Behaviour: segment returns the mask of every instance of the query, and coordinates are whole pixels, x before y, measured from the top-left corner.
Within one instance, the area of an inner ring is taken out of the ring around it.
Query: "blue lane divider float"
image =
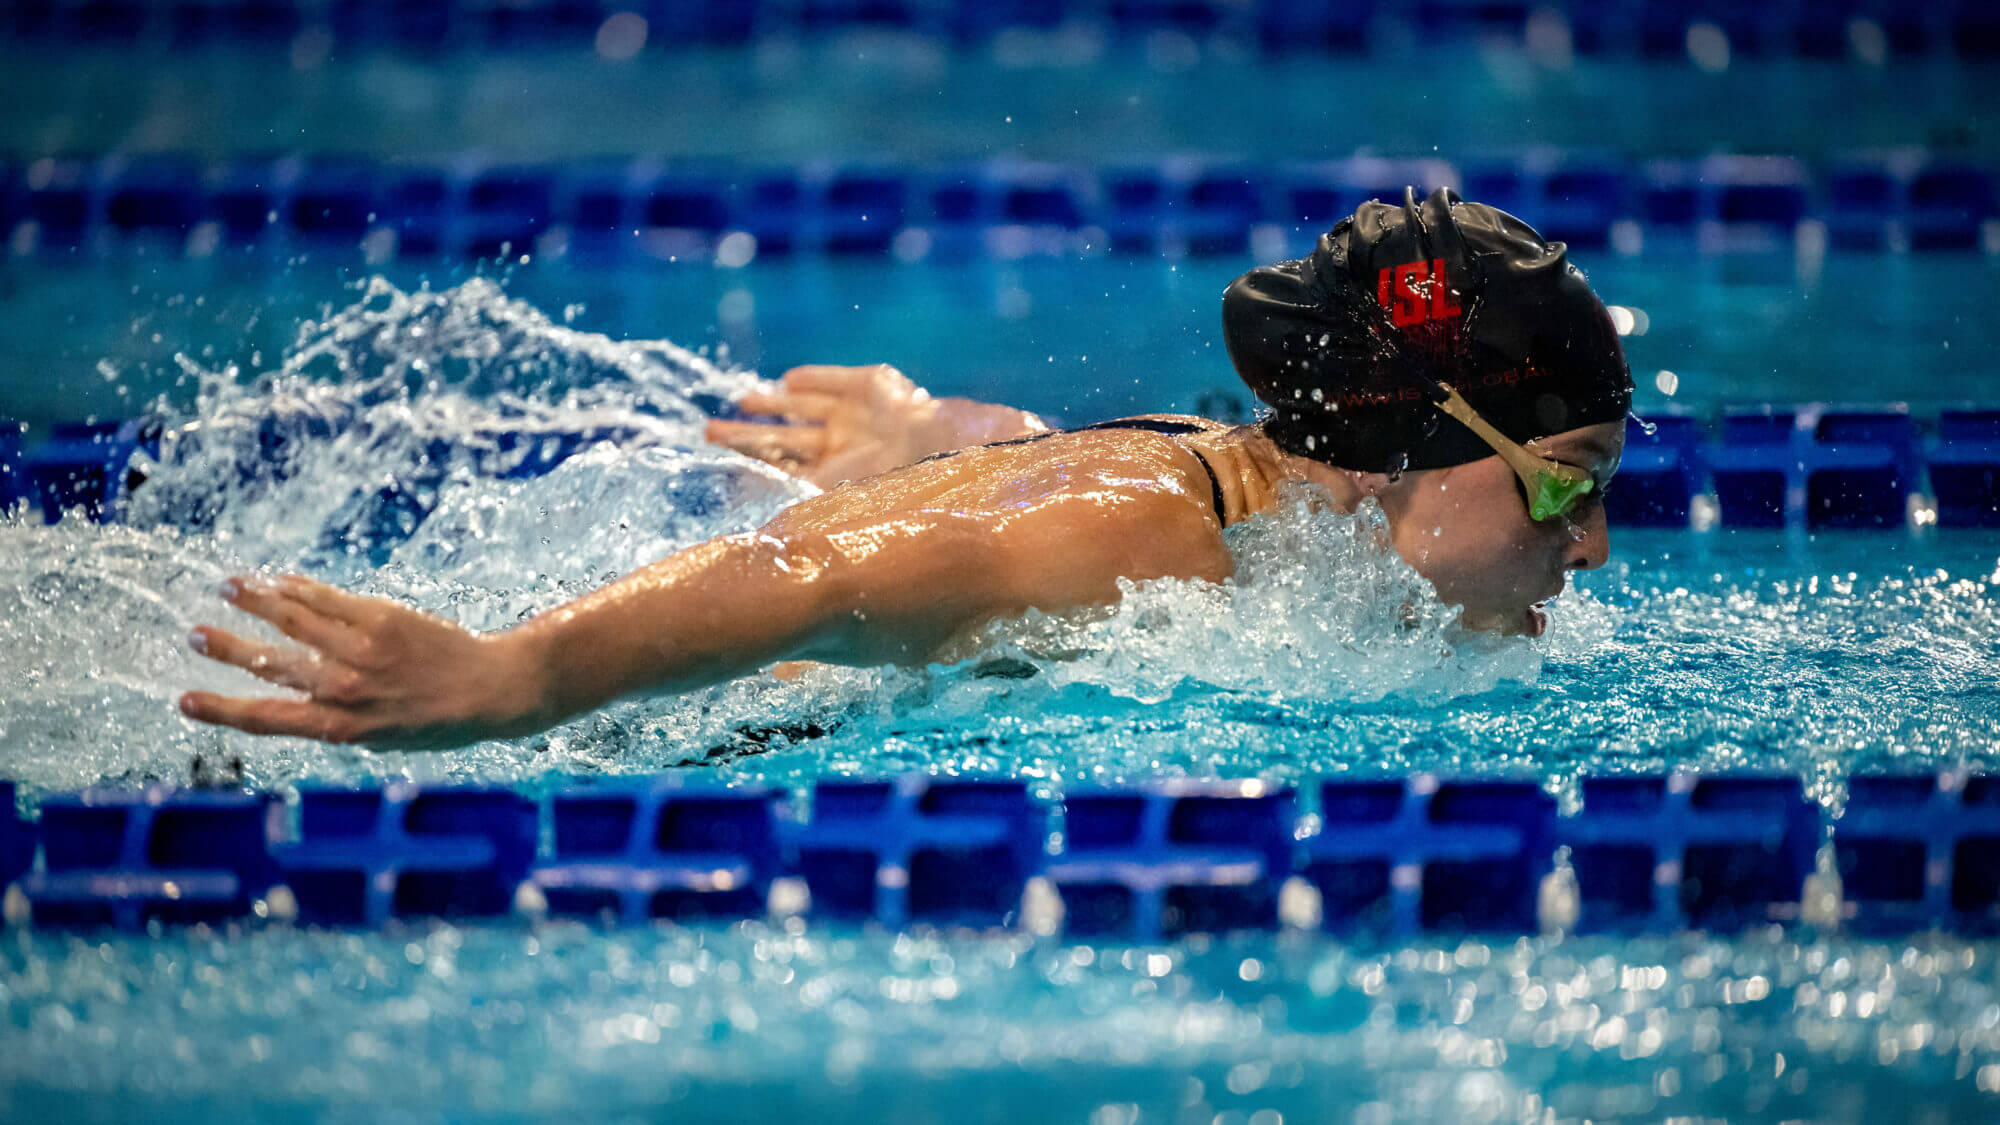
[[[707,788],[660,781],[643,788],[617,789],[609,786],[559,794],[552,799],[553,855],[535,866],[529,881],[541,892],[549,913],[584,917],[608,915],[628,924],[654,918],[745,917],[763,913],[772,881],[785,866],[776,808],[780,793],[762,788]]]
[[[1940,414],[1936,438],[1925,447],[1925,466],[1936,501],[1937,521],[1942,526],[2000,526],[2000,438],[2000,408],[1947,410]]]
[[[1322,831],[1306,840],[1303,873],[1320,893],[1325,926],[1335,930],[1384,930],[1399,934],[1455,928],[1483,931],[1535,931],[1539,886],[1552,869],[1556,808],[1553,798],[1534,783],[1515,781],[1444,781],[1423,775],[1409,780],[1371,781],[1329,780],[1321,788]]]
[[[1685,412],[1649,413],[1643,423],[1627,423],[1625,447],[1619,470],[1604,499],[1608,521],[1616,525],[1677,528],[1689,527],[1695,497],[1708,490],[1708,468],[1703,457],[1699,418]]]
[[[304,921],[321,924],[378,926],[391,917],[434,915],[476,917],[507,913],[536,853],[538,840],[537,808],[533,802],[508,790],[463,786],[425,788],[397,781],[379,789],[309,789],[300,794],[301,833],[298,842],[276,849],[275,856]]]
[[[1316,820],[1301,820],[1294,790],[1257,781],[1173,781],[1071,792],[1061,805],[1061,850],[1048,854],[1050,818],[1017,780],[915,777],[821,782],[809,821],[788,818],[782,791],[660,779],[574,786],[547,799],[550,849],[539,861],[540,807],[512,790],[456,785],[301,790],[297,839],[286,838],[284,806],[275,796],[237,791],[99,788],[43,800],[37,826],[15,816],[11,785],[0,782],[0,873],[9,924],[127,928],[255,917],[340,927],[378,927],[393,918],[561,914],[619,922],[742,918],[792,910],[775,891],[781,879],[804,884],[815,918],[892,926],[1044,927],[1030,908],[1039,881],[1058,896],[1067,934],[1151,942],[1187,933],[1313,925],[1338,933],[1665,932],[1837,919],[1874,931],[1936,927],[1983,933],[2000,927],[2000,776],[1947,774],[1852,777],[1844,813],[1828,822],[1796,777],[1676,774],[1583,778],[1581,812],[1564,818],[1535,783],[1501,779],[1327,779]],[[1814,873],[1829,837],[1828,868]]]
[[[1533,226],[1547,238],[1564,242],[1574,250],[1596,251],[1611,247],[1615,225],[1633,218],[1624,202],[1632,196],[1632,173],[1616,158],[1606,153],[1546,151],[1532,152],[1518,159],[1469,161],[1462,172],[1463,195],[1519,216],[1535,216]]]
[[[1805,522],[1808,527],[1898,527],[1907,519],[1909,498],[1919,492],[1918,427],[1903,406],[1864,408],[1830,408],[1819,412],[1812,421],[1804,467]]]
[[[1995,201],[1995,181],[1991,168],[1957,161],[1944,161],[1928,167],[1912,176],[1907,188],[1909,248],[1919,250],[1943,249],[1950,250],[1974,249],[1983,245],[1980,223],[1967,219],[1992,215]]]
[[[1030,797],[1023,782],[1000,779],[934,779],[907,777],[880,781],[822,781],[815,787],[812,819],[795,836],[796,869],[805,882],[814,916],[846,919],[871,918],[893,927],[915,922],[1004,925],[1016,914],[1028,880],[1040,866],[1046,834],[1045,814]]]
[[[1260,782],[1207,782],[1175,781],[1141,789],[1075,792],[1065,799],[1064,853],[1048,864],[1046,874],[1062,896],[1065,932],[1081,936],[1106,935],[1150,942],[1187,932],[1276,927],[1281,888],[1291,871],[1297,810],[1294,790],[1270,788]]]
[[[1992,170],[1951,157],[1927,160],[1915,152],[1849,154],[1835,158],[1819,177],[1822,185],[1815,211],[1825,220],[1829,244],[1839,248],[1868,251],[1963,250],[1982,247],[1980,217],[1992,214],[1996,190]]]
[[[1753,527],[1784,527],[1804,511],[1803,490],[1797,480],[1804,467],[1796,410],[1767,406],[1757,410],[1734,410],[1726,414],[1708,459],[1721,521],[1726,526]]]
[[[1765,407],[1728,413],[1707,459],[1723,524],[1731,526],[1881,527],[1900,526],[1906,521],[1909,497],[1918,492],[1918,427],[1903,408],[1843,409]]]
[[[859,32],[979,45],[1003,33],[1048,34],[1065,30],[1131,45],[1159,33],[1259,44],[1271,54],[1366,51],[1377,43],[1526,36],[1533,18],[1562,24],[1566,41],[1582,54],[1685,58],[1690,28],[1699,23],[1742,58],[1841,58],[1855,53],[1849,25],[1862,22],[1900,56],[1952,52],[1976,60],[2000,50],[2000,29],[1993,14],[1976,2],[1912,8],[1864,0],[1740,7],[1709,4],[1593,4],[1578,0],[1547,4],[1438,2],[1399,7],[1372,0],[1257,0],[1101,0],[1066,4],[1051,0],[750,0],[713,4],[652,0],[520,0],[459,4],[364,0],[18,0],[0,11],[0,35],[27,43],[198,46],[218,44],[281,50],[307,29],[329,36],[342,52],[388,49],[409,52],[586,49],[601,36],[641,34],[650,50],[670,50]]]
[[[754,256],[799,252],[877,256],[1070,254],[1102,248],[1142,255],[1272,256],[1307,252],[1319,234],[1366,199],[1400,202],[1404,187],[1448,187],[1511,211],[1583,251],[1633,253],[1647,246],[1683,246],[1709,255],[1790,250],[1801,239],[1894,251],[2000,249],[2000,209],[1993,168],[1944,154],[1837,155],[1821,167],[1787,155],[1726,155],[1630,164],[1610,153],[1537,149],[1510,157],[1473,159],[1461,167],[1439,158],[1253,162],[1191,155],[1104,165],[1037,165],[1009,157],[943,166],[875,161],[816,161],[787,167],[630,157],[533,164],[496,162],[471,153],[439,160],[367,159],[312,153],[211,162],[186,154],[54,155],[0,163],[0,233],[11,253],[63,257],[129,243],[176,246],[192,257],[248,248],[271,254],[358,251],[366,260],[517,257],[742,264]],[[1093,237],[1020,238],[1022,227]]]
[[[22,877],[19,885],[38,919],[57,925],[112,925],[131,930],[154,918],[168,922],[211,921],[243,916],[278,878],[268,847],[277,832],[281,805],[270,795],[221,792],[185,792],[157,786],[138,791],[94,790],[51,799],[41,806],[40,832],[43,867]]]
[[[1835,831],[1834,846],[1844,897],[1856,925],[1875,930],[1905,930],[1927,927],[1950,927],[1970,931],[1989,931],[2000,925],[2000,784],[1993,778],[1947,773],[1935,776],[1858,776],[1850,779],[1848,799]]]
[[[1795,920],[1821,839],[1820,808],[1806,799],[1798,778],[1743,776],[1702,777],[1677,772],[1666,776],[1584,779],[1582,814],[1560,823],[1557,837],[1568,846],[1580,902],[1580,929],[1670,931],[1692,927],[1728,929],[1759,922]]]

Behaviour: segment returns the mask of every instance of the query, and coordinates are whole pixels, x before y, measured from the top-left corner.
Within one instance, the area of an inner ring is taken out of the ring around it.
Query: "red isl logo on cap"
[[[1463,314],[1450,285],[1445,262],[1442,258],[1403,264],[1382,269],[1378,278],[1378,301],[1389,312],[1392,325],[1404,328]]]

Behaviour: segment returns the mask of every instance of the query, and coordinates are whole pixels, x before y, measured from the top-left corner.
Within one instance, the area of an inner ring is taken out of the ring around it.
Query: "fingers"
[[[260,735],[289,735],[339,742],[355,741],[361,733],[353,717],[316,702],[276,699],[247,699],[227,697],[207,692],[187,692],[179,700],[180,711],[191,718]]]
[[[751,391],[738,398],[734,404],[742,414],[754,415],[783,416],[789,412],[790,396],[781,391]]]
[[[241,669],[267,682],[310,693],[318,687],[323,662],[317,653],[307,649],[267,644],[246,639],[228,631],[208,626],[198,626],[189,633],[188,646],[198,654]]]
[[[894,367],[884,364],[861,366],[805,365],[787,370],[780,379],[786,390],[794,393],[807,392],[826,394],[842,398],[855,398],[869,393],[877,383],[884,382],[901,389],[914,390],[916,385]]]
[[[286,636],[341,659],[352,653],[360,637],[340,614],[358,614],[362,599],[298,576],[286,576],[278,581],[257,576],[238,576],[226,580],[221,591],[226,601],[274,625]],[[336,612],[324,611],[317,606],[326,606]]]
[[[825,448],[825,432],[818,428],[711,420],[704,431],[707,440],[760,460],[781,465],[786,462],[810,462],[818,459]]]
[[[849,395],[865,386],[871,368],[828,365],[803,365],[786,370],[781,377],[781,383],[788,392],[810,392],[837,395]]]
[[[302,575],[288,574],[276,579],[280,592],[311,609],[337,621],[357,625],[363,621],[374,599],[352,593]]]
[[[830,394],[806,391],[792,391],[788,389],[780,392],[749,392],[735,403],[742,412],[749,414],[782,416],[791,419],[821,424],[843,406],[842,400]]]

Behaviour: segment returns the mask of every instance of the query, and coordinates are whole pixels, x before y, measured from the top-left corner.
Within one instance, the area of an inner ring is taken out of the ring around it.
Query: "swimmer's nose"
[[[1592,570],[1606,564],[1609,552],[1609,533],[1603,504],[1592,504],[1588,514],[1583,520],[1570,522],[1571,532],[1565,558],[1565,569]]]

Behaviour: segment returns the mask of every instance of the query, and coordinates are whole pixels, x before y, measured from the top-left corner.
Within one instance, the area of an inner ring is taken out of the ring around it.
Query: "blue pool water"
[[[0,520],[0,777],[20,781],[23,808],[81,786],[187,779],[192,761],[240,762],[245,784],[290,796],[301,784],[407,777],[512,785],[527,793],[659,771],[808,792],[819,779],[901,773],[1018,775],[1046,800],[1083,786],[1193,775],[1300,784],[1325,776],[1526,775],[1574,808],[1580,776],[1689,768],[1793,775],[1835,812],[1851,772],[2000,768],[2000,535],[1976,530],[1616,532],[1613,561],[1559,601],[1542,641],[1465,637],[1415,575],[1374,546],[1372,520],[1287,512],[1231,532],[1242,576],[1228,589],[1156,583],[1102,617],[1005,623],[981,643],[1037,675],[981,678],[966,663],[918,670],[830,669],[619,706],[536,737],[433,755],[380,754],[192,727],[171,706],[182,689],[252,687],[183,648],[191,624],[227,620],[214,584],[243,569],[302,570],[490,629],[555,605],[689,542],[757,525],[806,487],[698,441],[703,408],[797,362],[894,362],[934,390],[1000,400],[1080,421],[1151,409],[1229,410],[1241,404],[1216,335],[1217,296],[1248,258],[758,259],[748,265],[388,262],[320,249],[281,259],[137,245],[0,259],[0,415],[30,422],[162,411],[170,439],[121,526]],[[2000,946],[1990,936],[1826,934],[1803,928],[1623,937],[1344,939],[1298,933],[1197,936],[1157,945],[783,921],[652,928],[410,922],[367,933],[252,925],[136,933],[0,928],[0,1119],[1081,1121],[1086,1122],[1975,1121],[2000,1108]],[[1775,58],[1697,74],[1679,61],[1540,57],[1480,44],[1446,57],[1386,39],[1367,57],[1271,61],[1171,39],[1129,52],[1060,41],[971,57],[862,39],[648,56],[626,68],[587,56],[424,59],[303,47],[143,58],[119,49],[0,47],[0,152],[173,151],[228,158],[280,149],[560,160],[642,150],[741,160],[1028,158],[1097,163],[1188,150],[1252,158],[1605,147],[1628,159],[1766,150],[1804,156],[1916,144],[1991,162],[1995,87],[1976,61],[1898,56],[1881,66]],[[1607,301],[1644,312],[1647,331],[1627,337],[1642,412],[1760,402],[1906,401],[1920,417],[1955,402],[1998,402],[2000,257],[1978,252],[1701,254],[1660,245],[1580,256]],[[469,458],[424,459],[437,440],[463,449],[497,425],[630,431],[535,480],[494,481]],[[364,419],[303,438],[276,464],[256,451],[255,424],[270,417]],[[1450,98],[1410,73],[1460,78]]]
[[[907,771],[1017,775],[1051,798],[1076,785],[1190,774],[1303,782],[1321,774],[1528,774],[1571,802],[1580,774],[1686,767],[1795,773],[1835,807],[1853,769],[1992,768],[2000,540],[1979,531],[1625,533],[1612,566],[1582,578],[1544,642],[1468,639],[1435,607],[1416,631],[1397,628],[1383,602],[1429,598],[1416,576],[1370,547],[1369,521],[1290,514],[1233,532],[1243,576],[1229,590],[1169,584],[1134,592],[1110,618],[996,629],[987,649],[1035,664],[1030,680],[982,680],[961,666],[913,672],[824,669],[790,685],[755,678],[682,699],[628,704],[535,738],[431,756],[382,755],[191,729],[169,705],[183,687],[243,685],[180,648],[187,626],[220,616],[213,583],[240,567],[301,568],[493,628],[686,543],[756,523],[804,487],[697,442],[698,403],[750,379],[668,343],[612,342],[479,281],[426,294],[380,282],[311,322],[259,375],[189,369],[199,403],[121,525],[0,526],[8,674],[0,684],[0,774],[23,782],[28,799],[89,783],[183,778],[192,756],[239,757],[253,786],[398,775],[514,783],[534,792],[577,776],[641,774],[724,751],[707,776],[805,789],[822,777]],[[403,924],[381,933],[165,931],[155,937],[12,930],[0,938],[1,1084],[9,1114],[474,1118],[686,1112],[703,1118],[944,1119],[1184,1119],[1522,1120],[1776,1117],[1963,1120],[1985,1113],[2000,1076],[2000,994],[1990,942],[1938,936],[1888,940],[1758,930],[1736,937],[1426,939],[1391,947],[1291,934],[1190,938],[1160,947],[762,922],[633,932],[570,926]],[[428,437],[466,438],[497,417],[639,428],[629,449],[586,452],[540,480],[503,482],[447,470],[430,515],[377,566],[344,548],[376,527],[367,498],[386,474],[413,472]],[[305,443],[289,471],[242,477],[231,421],[335,402],[365,410],[370,434]],[[740,727],[804,723],[832,732],[746,755]],[[1884,398],[1901,383],[1850,364],[1842,388]]]
[[[371,278],[382,277],[400,289],[443,288],[482,274],[564,326],[623,339],[668,339],[772,376],[797,363],[893,363],[938,393],[984,397],[1083,421],[1144,410],[1242,407],[1243,399],[1219,340],[1219,293],[1250,261],[1234,257],[1158,261],[1121,256],[1000,261],[759,260],[740,270],[663,263],[601,270],[573,264],[407,263],[381,271],[349,255],[309,252],[287,266],[230,256],[202,260],[126,252],[83,263],[19,258],[0,269],[0,327],[9,341],[0,411],[33,424],[84,416],[125,417],[164,396],[180,410],[192,407],[196,384],[175,356],[218,371],[234,364],[246,375],[274,367],[304,322],[353,303]],[[1921,415],[1942,405],[1991,400],[2000,329],[1986,311],[2000,284],[2000,256],[1965,253],[1894,255],[1836,251],[1803,264],[1791,253],[1703,257],[1683,248],[1629,259],[1605,250],[1577,256],[1606,300],[1645,311],[1647,332],[1626,338],[1641,411],[1674,405],[1707,412],[1731,403],[1901,400]]]

